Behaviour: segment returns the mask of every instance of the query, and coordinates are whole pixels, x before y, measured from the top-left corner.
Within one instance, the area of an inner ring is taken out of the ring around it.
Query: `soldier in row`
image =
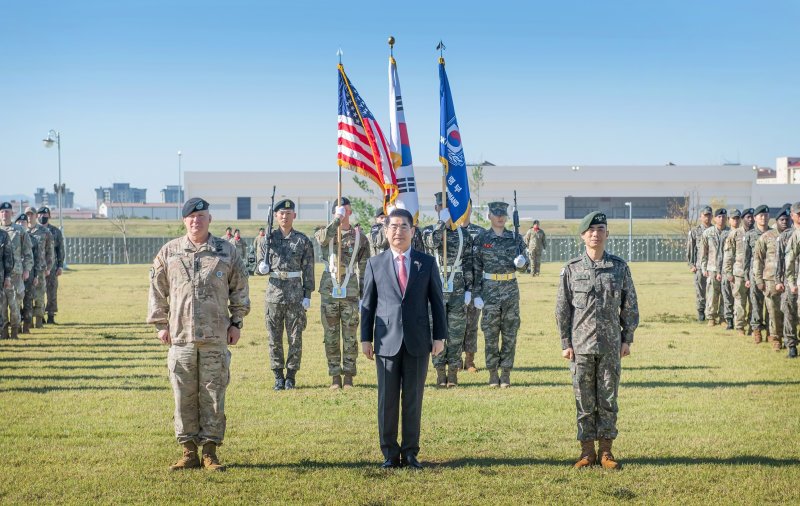
[[[18,303],[21,313],[21,322],[20,333],[25,334],[30,334],[30,327],[33,317],[33,302],[34,290],[39,286],[40,282],[44,283],[44,272],[46,268],[45,249],[45,244],[40,242],[38,238],[28,233],[28,216],[24,213],[20,213],[15,220],[15,224],[25,230],[31,245],[31,249],[33,261],[33,265],[28,277],[24,282],[24,287],[22,300]]]
[[[31,239],[25,227],[18,225],[12,221],[13,207],[9,202],[3,202],[0,206],[0,228],[8,234],[14,261],[13,270],[10,279],[11,286],[5,289],[5,304],[0,308],[2,324],[2,338],[16,339],[21,329],[21,312],[24,301],[25,291],[25,283],[34,267]]]
[[[723,316],[727,320],[729,328],[733,330],[733,302],[732,291],[727,279],[723,278],[724,242],[731,229],[727,225],[727,210],[719,207],[714,214],[714,225],[706,229],[701,236],[701,270],[706,279],[706,303],[705,318],[709,326],[714,326],[722,321]],[[727,313],[729,299],[730,301],[730,317]]]
[[[785,246],[785,252],[783,264],[785,290],[791,298],[792,303],[788,302],[784,308],[785,313],[791,312],[794,319],[789,324],[793,328],[784,330],[784,335],[785,345],[788,349],[788,358],[797,358],[798,354],[797,349],[798,342],[796,325],[800,319],[798,300],[798,273],[800,270],[800,202],[797,202],[791,206],[792,218],[795,225],[794,229],[790,237]],[[793,302],[794,307],[790,306]]]
[[[701,209],[700,213],[699,224],[689,231],[686,250],[688,263],[690,271],[694,274],[694,281],[696,297],[696,305],[698,321],[705,321],[706,294],[706,277],[703,272],[701,267],[702,249],[701,251],[702,236],[705,230],[711,226],[712,216],[713,211],[711,207],[706,206]]]
[[[765,205],[760,205],[754,209],[754,225],[752,229],[747,232],[745,238],[745,272],[747,273],[748,279],[746,286],[750,291],[750,324],[751,332],[756,345],[762,342],[762,332],[768,329],[769,325],[764,296],[763,292],[757,289],[754,277],[753,258],[753,254],[757,241],[762,234],[769,230],[770,208]]]
[[[729,233],[725,241],[723,259],[723,268],[724,274],[732,288],[734,300],[734,329],[741,335],[746,335],[745,327],[749,324],[748,310],[749,302],[749,289],[747,285],[747,278],[745,268],[745,246],[746,234],[748,230],[746,216],[752,217],[753,209],[746,209],[742,221],[742,226],[737,227]],[[734,219],[740,212],[735,209],[731,214]]]
[[[756,287],[763,295],[769,317],[769,324],[768,341],[772,343],[776,350],[780,351],[783,332],[784,316],[781,307],[782,294],[784,287],[777,275],[778,263],[779,237],[784,231],[788,229],[790,220],[789,216],[790,212],[789,207],[784,206],[778,213],[776,217],[776,227],[768,230],[759,236],[753,252],[753,277]]]
[[[33,291],[31,298],[32,310],[30,314],[32,319],[27,321],[23,320],[23,331],[27,323],[28,328],[43,328],[45,321],[47,286],[48,280],[51,275],[55,275],[56,265],[56,258],[55,241],[53,235],[48,227],[37,222],[37,210],[32,207],[28,207],[25,211],[27,222],[28,231],[32,238],[36,238],[43,253],[45,260],[45,265],[43,271],[38,274],[39,282],[34,284]]]
[[[792,346],[796,351],[798,317],[797,294],[792,292],[791,287],[787,280],[787,272],[786,261],[789,244],[794,233],[800,225],[800,202],[789,205],[791,225],[778,236],[777,252],[776,283],[781,295],[781,309],[784,318],[782,332],[783,346],[789,349],[789,358],[792,358]],[[795,257],[795,272],[799,258]],[[774,348],[777,352],[780,348]]]

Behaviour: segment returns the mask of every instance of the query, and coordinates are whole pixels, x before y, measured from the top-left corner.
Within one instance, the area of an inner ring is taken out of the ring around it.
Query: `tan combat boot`
[[[170,471],[175,471],[187,469],[194,469],[202,467],[197,452],[197,445],[193,442],[187,442],[183,444],[183,456],[174,464],[170,466]]]
[[[437,375],[436,386],[440,388],[447,388],[447,381],[446,366],[437,366],[436,369]]]
[[[489,380],[489,387],[493,388],[501,386],[500,385],[500,379],[498,375],[497,369],[490,369],[489,372],[490,375]]]
[[[502,373],[500,376],[500,387],[503,388],[509,388],[511,385],[510,381],[510,377],[511,369],[509,368],[504,368],[502,369]]]
[[[737,331],[738,335],[742,336],[746,336],[746,333],[744,329],[738,329]]]
[[[777,352],[781,351],[782,347],[780,338],[776,336],[770,336],[769,339],[772,343],[773,350]]]
[[[597,454],[595,448],[595,442],[592,440],[588,441],[581,441],[581,454],[579,460],[574,464],[574,468],[577,469],[594,466],[596,464]]]
[[[458,367],[451,365],[448,368],[446,383],[447,388],[457,387],[458,383],[457,378]]]
[[[465,371],[472,373],[476,373],[478,370],[474,363],[475,353],[470,352],[466,352],[465,361]]]
[[[329,388],[332,390],[337,390],[342,388],[342,379],[341,375],[334,375],[333,377],[332,375],[332,380],[331,384]]]
[[[345,373],[344,376],[343,388],[346,389],[352,389],[353,387],[353,375],[351,374]]]
[[[615,458],[611,452],[613,440],[609,439],[600,439],[599,444],[599,449],[601,460],[601,464],[604,469],[609,469],[618,470],[622,468],[622,465]]]
[[[216,454],[216,444],[211,442],[203,444],[202,466],[209,471],[225,471],[225,466],[220,463]]]
[[[752,331],[752,335],[754,339],[754,344],[760,344],[762,341],[762,334],[760,329],[758,329]]]
[[[714,318],[708,318],[707,321],[707,326],[712,327],[716,326],[717,324]]]

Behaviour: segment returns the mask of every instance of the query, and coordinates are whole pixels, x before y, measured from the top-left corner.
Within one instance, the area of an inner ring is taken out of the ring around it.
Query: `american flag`
[[[391,160],[389,146],[376,120],[346,75],[343,66],[339,64],[338,139],[338,162],[339,166],[356,172],[378,184],[384,196],[384,207],[391,204],[396,200],[398,193],[397,181]]]

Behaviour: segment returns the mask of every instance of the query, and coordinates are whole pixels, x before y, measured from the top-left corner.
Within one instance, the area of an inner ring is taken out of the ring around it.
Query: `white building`
[[[174,203],[117,203],[101,202],[98,207],[98,216],[104,218],[114,218],[122,216],[129,218],[137,218],[160,219],[174,220],[180,218],[181,205]]]
[[[750,165],[683,166],[496,166],[483,164],[483,183],[480,187],[474,180],[475,167],[471,167],[470,185],[474,203],[482,205],[497,200],[511,202],[516,189],[521,219],[580,219],[591,210],[603,210],[612,218],[627,218],[626,202],[632,203],[634,218],[665,218],[672,203],[688,202],[692,209],[708,204],[736,208],[752,207],[764,203],[772,207],[800,200],[800,187],[792,184],[757,184],[757,171]],[[212,214],[219,219],[265,219],[273,184],[277,187],[276,199],[291,198],[297,205],[298,219],[322,221],[327,219],[337,191],[337,170],[322,171],[301,170],[278,172],[185,172],[186,198],[201,196],[211,203]],[[433,194],[441,189],[441,167],[415,167],[417,187],[420,194],[421,214],[433,215]],[[372,199],[372,204],[378,204],[378,198],[365,194],[353,181],[354,172],[343,171],[343,195]],[[788,176],[787,182],[800,182],[800,159],[795,167],[789,164],[792,158],[779,159],[778,174],[780,178],[780,160],[786,160]]]

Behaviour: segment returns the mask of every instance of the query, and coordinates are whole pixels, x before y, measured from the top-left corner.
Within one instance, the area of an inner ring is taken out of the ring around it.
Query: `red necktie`
[[[402,254],[398,256],[399,265],[398,272],[398,277],[402,296],[404,295],[407,286],[408,276],[406,269],[404,258]]]

